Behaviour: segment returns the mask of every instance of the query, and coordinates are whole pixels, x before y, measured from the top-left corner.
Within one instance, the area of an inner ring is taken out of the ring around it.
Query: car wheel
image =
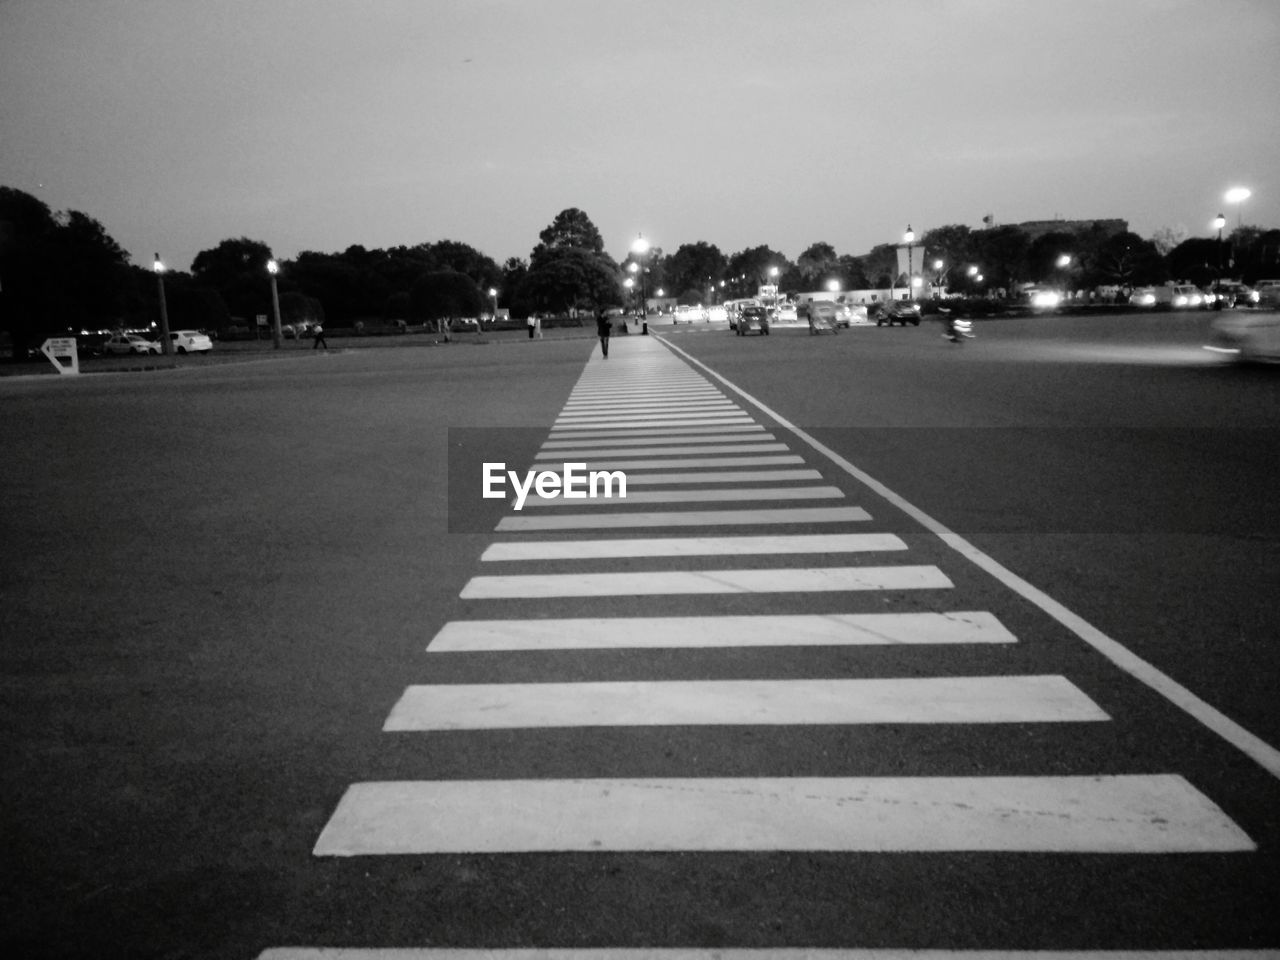
[[[181,345],[177,347],[177,354],[184,354],[188,351]]]

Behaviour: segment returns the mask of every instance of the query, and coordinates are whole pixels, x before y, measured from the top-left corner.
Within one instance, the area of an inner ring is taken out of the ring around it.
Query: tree
[[[1189,236],[1188,231],[1185,226],[1180,224],[1176,227],[1167,226],[1159,228],[1153,232],[1151,239],[1160,254],[1166,256]]]
[[[825,285],[827,280],[837,278],[839,259],[834,248],[829,243],[819,242],[813,244],[800,254],[795,264],[802,282],[812,289]]]
[[[1077,234],[1064,231],[1052,231],[1037,237],[1029,244],[1026,256],[1027,277],[1031,280],[1037,282],[1064,281],[1068,274],[1074,267],[1078,267],[1081,256]],[[1071,257],[1071,262],[1066,268],[1060,267],[1058,261],[1064,255]]]
[[[557,252],[569,249],[583,250],[602,255],[604,251],[603,237],[586,213],[577,208],[567,208],[558,214],[550,225],[539,234],[540,243],[531,251],[530,262],[531,268],[537,268],[550,256]]]
[[[1130,286],[1163,283],[1168,277],[1168,267],[1153,243],[1130,232],[1124,232],[1112,236],[1103,241],[1086,265],[1085,282],[1088,286],[1115,284]]]
[[[727,261],[719,248],[704,241],[698,241],[691,244],[683,244],[669,257],[665,259],[663,285],[681,293],[683,303],[685,294],[694,294],[690,304],[704,303],[708,301],[707,290],[709,285],[714,286],[723,278]]]
[[[756,295],[759,285],[771,283],[771,268],[777,267],[779,280],[792,266],[784,255],[764,245],[748,248],[729,256],[726,267],[728,282],[727,289],[733,297],[747,297]]]
[[[861,258],[863,270],[872,288],[883,289],[893,285],[898,275],[897,252],[897,244],[879,244]]]
[[[218,291],[233,316],[245,318],[270,312],[270,288],[266,265],[273,256],[270,247],[264,242],[242,237],[222,240],[216,247],[198,252],[192,263],[192,274],[197,283]]]
[[[558,251],[531,268],[522,285],[522,291],[535,310],[574,315],[581,309],[620,305],[622,301],[621,278],[617,269],[606,256],[578,248],[569,248]]]
[[[972,252],[984,275],[988,286],[1003,287],[1011,291],[1026,275],[1026,256],[1030,242],[1028,234],[1019,228],[1012,226],[999,226],[972,233]]]
[[[411,305],[415,318],[436,323],[438,332],[442,333],[447,342],[450,338],[451,321],[458,318],[479,317],[484,307],[484,298],[480,289],[470,277],[457,271],[445,270],[426,273],[415,284],[410,294]]]

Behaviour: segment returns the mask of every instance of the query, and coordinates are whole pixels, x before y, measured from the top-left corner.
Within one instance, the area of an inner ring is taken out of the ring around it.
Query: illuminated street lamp
[[[1226,219],[1223,214],[1219,213],[1212,223],[1217,231],[1217,276],[1215,282],[1215,308],[1221,309],[1221,291],[1223,231],[1226,224]]]
[[[835,279],[829,279],[826,285],[829,292],[837,292],[840,288],[841,285],[839,280]]]
[[[638,234],[637,239],[631,245],[631,253],[640,258],[644,258],[651,249],[650,243],[644,238],[642,234]],[[647,307],[644,275],[647,271],[641,263],[637,267],[640,283],[640,311],[642,317],[647,316]],[[638,262],[633,259],[633,263]]]
[[[908,299],[914,299],[914,289],[913,266],[912,255],[915,236],[913,229],[909,224],[904,235],[904,241],[907,247],[908,253],[908,269],[907,273],[908,285]]]
[[[492,318],[491,323],[496,324],[497,318],[497,300],[498,292],[496,288],[490,287],[488,291],[490,297],[492,298],[493,304]]]
[[[279,270],[279,264],[273,259],[269,259],[267,263],[267,270],[270,276],[273,312],[272,340],[274,349],[280,349],[282,345],[282,332],[277,283],[276,276]]]
[[[153,269],[157,276],[162,350],[165,355],[171,355],[173,348],[170,337],[165,291],[163,276],[166,268],[157,252],[154,258]]]
[[[1237,228],[1239,229],[1241,225],[1242,213],[1242,203],[1251,196],[1251,189],[1244,187],[1234,187],[1225,192],[1224,198],[1227,203],[1237,205]]]

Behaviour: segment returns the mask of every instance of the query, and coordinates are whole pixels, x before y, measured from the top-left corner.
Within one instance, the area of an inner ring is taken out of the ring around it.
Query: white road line
[[[649,437],[600,438],[596,439],[575,436],[565,439],[556,438],[545,441],[539,453],[556,454],[560,448],[587,449],[652,445],[656,442],[683,444],[717,443],[768,442],[776,440],[773,434],[764,432],[747,437],[740,433],[729,433],[721,434],[717,432],[694,435],[683,435],[671,436],[663,431],[659,438]],[[719,430],[724,428],[704,427],[700,430]]]
[[[279,947],[266,949],[257,960],[1280,960],[1280,950],[1263,949],[1259,950],[1024,950],[877,948],[690,948],[611,947],[491,948],[410,947],[406,948]]]
[[[787,446],[783,443],[756,442],[751,444],[739,442],[735,445],[711,446],[661,446],[637,448],[613,447],[603,450],[586,449],[583,455],[596,457],[613,456],[680,456],[694,454],[707,454],[789,452]],[[565,451],[557,450],[554,455],[539,453],[534,459],[540,461],[560,459],[573,455],[573,451]]]
[[[709,648],[719,647],[999,644],[1016,644],[1016,637],[992,614],[985,611],[957,611],[942,613],[900,613],[612,618],[576,618],[448,621],[428,644],[428,653],[538,650]]]
[[[1110,717],[1074,685],[1061,676],[988,676],[981,677],[767,680],[712,680],[412,685],[406,689],[383,725],[386,732],[412,732],[538,728],[652,726],[1068,723],[1108,721]]]
[[[600,573],[483,575],[471,578],[459,594],[462,599],[558,598],[592,596],[690,595],[801,592],[828,592],[951,588],[953,584],[938,568],[931,565],[878,566],[681,571],[675,570]]]
[[[639,485],[767,482],[796,481],[815,481],[824,479],[819,471],[810,469],[794,469],[792,470],[780,470],[681,472],[667,473],[638,474],[627,477],[628,487]]]
[[[625,425],[637,430],[653,430],[659,427],[699,427],[744,428],[757,425],[745,413],[732,415],[708,415],[692,419],[665,419],[661,417],[651,417],[635,421]],[[575,436],[575,431],[595,431],[605,427],[614,427],[619,426],[613,417],[604,419],[580,422],[558,422],[553,428],[552,437]]]
[[[1127,776],[635,779],[374,782],[351,784],[318,840],[313,853],[320,856],[577,851],[739,851],[800,850],[884,852],[998,851],[1099,853],[1189,853],[1253,851],[1256,845],[1215,805],[1179,775]]]
[[[496,532],[520,532],[538,530],[589,529],[745,525],[766,525],[859,522],[870,520],[870,515],[861,507],[791,508],[709,511],[636,512],[605,514],[556,514],[533,516],[523,515],[502,517],[496,528]]]
[[[756,456],[670,458],[665,459],[609,460],[595,460],[588,456],[584,457],[588,470],[618,470],[629,471],[652,470],[668,470],[674,467],[680,468],[744,467],[797,464],[804,464],[803,457],[791,454]],[[629,472],[628,477],[630,482],[631,476]]]
[[[569,416],[558,416],[552,427],[561,428],[571,426],[614,426],[632,423],[642,423],[659,422],[675,425],[708,421],[738,421],[746,423],[754,422],[748,414],[739,408],[731,408],[717,411],[657,411],[650,413],[622,414],[600,414]]]
[[[524,503],[525,510],[532,507],[561,508],[599,508],[633,504],[696,502],[709,503],[757,501],[789,501],[845,498],[844,492],[835,486],[802,487],[715,488],[711,489],[627,491],[626,496],[599,497],[583,499],[567,499],[560,497],[529,496]]]
[[[619,411],[633,412],[649,410],[696,409],[723,407],[737,408],[738,404],[721,393],[713,395],[686,396],[674,399],[668,397],[649,399],[632,399],[620,402],[614,397],[604,400],[582,401],[569,400],[562,409],[561,413],[615,413]]]
[[[759,424],[702,425],[671,427],[667,426],[653,427],[641,424],[609,429],[575,427],[551,431],[544,446],[565,444],[584,439],[621,438],[640,438],[649,437],[655,439],[696,435],[735,434],[741,436],[746,434],[759,435],[766,433],[766,428]]]
[[[663,340],[663,345],[732,390],[864,485],[935,534],[946,544],[1014,592],[1038,607],[1120,668],[1161,695],[1252,759],[1274,776],[1280,779],[1280,750],[1260,738],[1160,670],[1000,563],[871,476],[681,349]]]
[[[481,562],[594,559],[616,557],[669,557],[692,556],[768,555],[894,551],[904,550],[908,547],[898,536],[884,533],[864,534],[833,534],[762,536],[535,541],[516,541],[491,544],[481,556]]]

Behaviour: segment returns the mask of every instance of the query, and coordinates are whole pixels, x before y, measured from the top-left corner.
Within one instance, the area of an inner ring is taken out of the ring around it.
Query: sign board
[[[40,350],[61,374],[79,374],[78,356],[75,338],[50,338],[43,343]],[[69,361],[64,366],[63,359]]]
[[[258,326],[267,326],[267,315],[263,314],[257,314],[256,317],[256,321]]]

